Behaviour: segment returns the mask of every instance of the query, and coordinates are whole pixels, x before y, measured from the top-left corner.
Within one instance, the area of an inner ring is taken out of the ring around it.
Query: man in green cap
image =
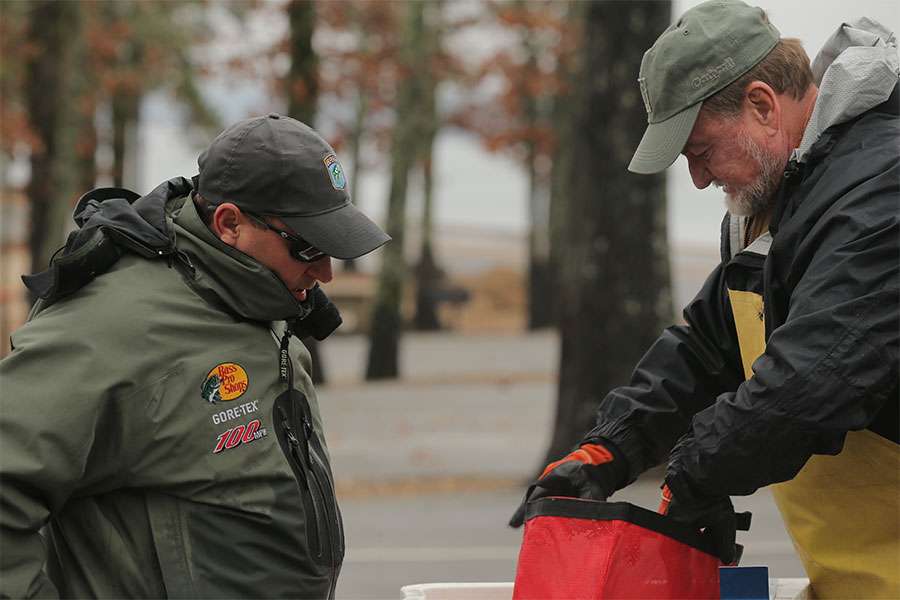
[[[142,198],[127,190],[108,188],[86,194],[75,209],[77,229],[48,270],[24,279],[38,300],[27,323],[12,336],[13,352],[0,363],[3,395],[0,405],[0,597],[76,597],[331,598],[344,554],[344,534],[306,349],[296,338],[311,335],[322,340],[340,324],[340,316],[317,284],[332,280],[331,258],[354,258],[375,250],[390,238],[350,202],[346,180],[334,151],[315,131],[293,119],[273,114],[236,123],[220,134],[200,157],[198,177],[170,179]]]
[[[667,462],[664,497],[670,516],[704,531],[726,564],[735,560],[735,516],[729,496],[746,495],[770,484],[817,597],[900,598],[900,460],[898,404],[898,339],[900,335],[900,116],[896,39],[882,25],[865,18],[840,26],[811,65],[798,40],[782,39],[763,11],[736,0],[710,0],[691,9],[665,31],[644,55],[638,81],[649,124],[628,168],[635,173],[659,173],[684,154],[696,187],[721,186],[728,211],[722,226],[722,261],[684,312],[685,325],[667,328],[637,365],[631,382],[610,392],[599,406],[597,423],[574,452],[546,468],[528,498],[557,495],[604,500],[654,465]],[[520,524],[527,513],[521,506],[512,523]]]

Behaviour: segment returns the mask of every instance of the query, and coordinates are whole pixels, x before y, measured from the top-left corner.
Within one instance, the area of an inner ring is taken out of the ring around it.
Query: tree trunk
[[[430,331],[441,330],[441,325],[438,313],[438,298],[444,274],[436,262],[433,243],[434,221],[433,217],[434,187],[433,157],[434,143],[439,126],[436,99],[436,91],[437,81],[430,68],[425,67],[420,75],[424,96],[421,108],[422,120],[421,142],[419,146],[418,159],[423,173],[423,202],[421,228],[421,245],[418,263],[415,270],[416,282],[416,299],[413,325],[416,330]],[[428,25],[424,36],[427,44],[426,63],[436,54],[440,44],[440,36],[441,27],[438,21],[442,7],[440,3],[435,3],[431,5],[433,19]]]
[[[552,278],[552,284],[548,296],[546,309],[554,326],[559,327],[559,314],[561,310],[560,273],[563,263],[564,249],[568,242],[566,228],[570,200],[571,188],[568,175],[571,171],[572,156],[570,142],[573,135],[566,124],[572,119],[561,117],[561,124],[557,129],[558,142],[551,171],[549,218],[549,257],[547,263],[547,268]],[[571,106],[571,97],[562,97],[555,100],[555,104],[560,105],[559,114],[566,114],[565,107]]]
[[[560,320],[562,346],[557,411],[553,438],[546,457],[548,462],[566,454],[593,425],[597,406],[611,388],[626,383],[638,359],[666,325],[672,322],[666,230],[665,175],[641,176],[627,172],[627,166],[645,128],[646,118],[636,79],[642,56],[669,23],[671,3],[652,0],[587,3],[584,8],[585,31],[579,83],[574,100],[572,151],[567,183],[571,190],[565,228],[567,244],[563,251]]]
[[[528,329],[534,330],[550,326],[553,322],[550,302],[553,285],[549,268],[549,213],[543,184],[537,170],[538,146],[536,139],[526,141],[526,166],[528,181],[528,208],[529,220],[528,243],[528,278],[527,282],[528,314]],[[540,117],[538,102],[533,93],[523,90],[522,97],[525,127],[533,136],[539,127]],[[537,72],[538,50],[530,37],[523,40],[528,58],[529,71]]]
[[[47,267],[53,254],[64,241],[67,217],[76,198],[77,168],[75,161],[75,124],[68,104],[73,92],[73,78],[76,72],[74,61],[76,45],[80,23],[78,3],[43,0],[31,3],[27,39],[32,49],[26,64],[25,98],[31,127],[41,145],[31,149],[31,178],[26,188],[31,210],[31,225],[29,243],[33,272]]]
[[[549,223],[549,209],[543,186],[540,182],[536,167],[536,144],[530,141],[528,151],[528,169],[529,189],[528,194],[529,216],[528,249],[528,329],[535,330],[551,326],[554,322],[552,301],[555,296],[554,292],[555,284],[550,266]],[[536,113],[531,127],[537,126]]]
[[[553,155],[549,186],[549,219],[548,230],[549,255],[547,267],[552,277],[552,293],[548,293],[547,308],[554,326],[558,326],[560,306],[559,273],[563,263],[562,253],[567,243],[566,221],[572,192],[569,177],[571,171],[572,151],[572,141],[575,134],[572,114],[578,74],[567,47],[559,54],[563,59],[558,66],[558,72],[563,82],[564,93],[557,94],[552,98],[551,121],[554,125],[557,139]],[[582,22],[587,3],[569,3],[566,12],[567,26]],[[577,48],[578,39],[569,42]]]
[[[418,120],[422,117],[417,109],[422,103],[421,74],[428,64],[423,61],[424,29],[424,2],[411,2],[403,6],[408,13],[400,65],[405,68],[398,89],[396,111],[397,117],[393,133],[391,167],[391,180],[388,207],[387,233],[394,239],[382,252],[382,263],[373,311],[370,349],[366,373],[366,380],[396,378],[399,373],[399,342],[402,328],[401,303],[406,272],[404,247],[407,186],[409,173],[415,158],[416,138],[421,129]]]
[[[291,0],[286,7],[290,29],[288,42],[291,64],[285,85],[288,103],[288,115],[310,126],[314,126],[318,96],[318,61],[312,46],[312,39],[315,27],[315,2],[308,0]],[[312,366],[311,378],[314,384],[323,384],[327,381],[323,354],[320,350],[320,342],[311,337],[307,337],[302,340],[310,354]]]
[[[426,142],[427,148],[422,159],[423,185],[422,242],[419,260],[415,270],[416,278],[416,304],[413,322],[414,328],[421,331],[434,331],[442,329],[437,310],[439,289],[444,274],[435,261],[433,246],[433,187],[434,189],[432,162],[433,137]]]
[[[137,168],[136,159],[139,116],[145,81],[140,76],[140,71],[143,67],[144,51],[144,40],[139,36],[132,36],[120,45],[115,68],[119,78],[112,91],[110,101],[112,125],[112,177],[114,186],[135,188],[137,184]],[[131,3],[101,3],[111,24],[137,27],[141,17],[139,5]]]
[[[356,101],[354,123],[348,141],[352,166],[350,185],[351,200],[358,193],[362,168],[362,147],[365,131],[365,126],[369,111],[368,92],[364,86],[365,77],[358,73],[359,86],[356,92]],[[369,34],[359,5],[351,3],[349,8],[355,25],[355,33],[358,40],[360,54],[366,54],[369,50]],[[344,270],[352,273],[358,271],[357,259],[348,259],[343,262]]]
[[[76,187],[79,193],[87,192],[96,186],[98,171],[96,156],[99,142],[97,129],[95,120],[101,91],[99,68],[93,58],[89,41],[96,30],[100,12],[94,4],[80,3],[81,30],[76,48],[76,64],[85,66],[78,69],[73,86],[73,101],[68,104],[76,123],[76,139],[75,150],[77,166],[77,180]]]
[[[77,190],[86,192],[96,187],[97,173],[96,153],[98,145],[98,137],[94,119],[96,107],[92,99],[85,101],[90,102],[90,106],[83,106],[83,112],[79,111],[78,138],[76,148],[78,167]]]
[[[75,147],[78,174],[76,187],[80,194],[96,187],[98,171],[96,156],[99,142],[97,129],[95,120],[96,116],[100,85],[97,72],[92,69],[80,69],[74,86],[74,102],[70,103],[72,115],[76,122],[77,139]],[[89,50],[83,38],[77,49],[77,60],[79,64],[90,64]],[[87,28],[91,14],[83,14],[91,8],[82,5],[83,26]]]
[[[350,158],[352,166],[350,185],[351,199],[359,190],[360,175],[362,171],[361,162],[361,149],[368,108],[368,102],[365,90],[359,89],[357,95],[354,125],[349,137]],[[354,272],[358,270],[356,259],[348,259],[343,262],[345,272]],[[361,31],[357,34],[362,37],[366,34]]]
[[[316,16],[316,3],[311,0],[290,0],[287,10],[290,29],[289,42],[289,51],[291,62],[286,88],[288,99],[288,115],[313,127],[318,97],[318,61],[312,45]]]
[[[114,92],[111,99],[112,115],[112,143],[113,157],[112,172],[113,186],[118,187],[135,187],[137,183],[137,176],[134,158],[136,150],[136,136],[139,118],[141,95],[129,89],[119,89]]]

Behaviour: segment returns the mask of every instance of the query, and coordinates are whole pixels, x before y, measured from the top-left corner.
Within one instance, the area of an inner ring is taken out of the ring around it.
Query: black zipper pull
[[[299,442],[290,425],[288,417],[284,410],[276,404],[276,409],[280,416],[281,424],[283,430],[289,442],[292,446],[299,446]]]
[[[190,273],[191,278],[196,275],[196,269],[189,257],[185,252],[180,250],[177,250],[172,254],[169,255],[169,265],[170,269],[173,265],[172,255],[174,254],[175,259],[177,259]]]
[[[313,432],[313,428],[311,423],[308,417],[304,414],[302,418],[302,422],[304,430],[304,434],[308,444],[312,438]]]
[[[299,447],[300,443],[292,430],[287,423],[282,423],[287,436],[289,442],[292,446]]]

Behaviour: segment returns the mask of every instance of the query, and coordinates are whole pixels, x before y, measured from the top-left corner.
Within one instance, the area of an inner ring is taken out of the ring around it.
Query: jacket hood
[[[162,183],[144,197],[122,188],[100,188],[85,194],[76,205],[73,218],[79,228],[69,236],[66,245],[45,271],[22,277],[26,285],[41,300],[40,307],[45,307],[88,284],[94,277],[109,270],[126,251],[149,259],[167,259],[170,266],[177,265],[191,287],[206,300],[220,305],[238,317],[258,321],[302,319],[315,308],[312,302],[299,303],[275,273],[251,257],[222,242],[203,223],[189,197],[193,187],[190,180],[179,177]]]
[[[79,228],[70,234],[64,248],[60,250],[45,271],[21,277],[30,291],[41,300],[41,305],[46,306],[88,284],[96,275],[106,272],[120,257],[123,251],[127,250],[148,258],[171,257],[175,251],[175,239],[165,210],[167,199],[186,193],[191,189],[190,182],[183,178],[175,178],[162,184],[143,197],[129,190],[118,188],[101,188],[90,191],[80,198],[74,211],[73,219]]]
[[[102,188],[85,194],[78,202],[74,211],[73,219],[79,227],[72,242],[76,247],[82,245],[93,233],[95,229],[104,228],[107,232],[124,237],[142,247],[156,250],[149,255],[157,254],[159,250],[174,250],[174,236],[167,218],[165,210],[166,201],[170,198],[182,195],[191,189],[188,180],[181,178],[174,178],[161,184],[142,198],[130,190],[119,188]],[[139,254],[148,254],[145,250]]]
[[[879,105],[888,99],[897,83],[899,72],[896,39],[893,33],[879,22],[863,17],[843,25],[829,38],[812,63],[813,76],[819,90],[814,108],[800,144],[794,151],[791,159],[804,163],[816,142],[829,127],[846,122]]]
[[[203,297],[207,299],[211,295],[226,306],[232,312],[243,318],[260,321],[290,320],[305,317],[311,309],[306,303],[299,303],[276,274],[254,259],[220,240],[202,221],[192,201],[187,197],[181,200],[181,205],[173,208],[175,234],[178,252],[186,256],[192,268],[188,283]]]

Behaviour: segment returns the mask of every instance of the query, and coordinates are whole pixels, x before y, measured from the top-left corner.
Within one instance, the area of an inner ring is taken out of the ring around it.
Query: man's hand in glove
[[[628,470],[623,459],[617,458],[610,446],[598,443],[586,443],[565,457],[548,465],[538,479],[529,487],[524,499],[510,520],[509,525],[513,527],[520,527],[525,521],[525,509],[527,502],[544,497],[555,496],[572,497],[604,501],[626,481]]]
[[[736,530],[749,530],[751,516],[750,512],[735,513],[733,505],[728,496],[712,498],[697,498],[686,501],[681,500],[670,491],[669,486],[665,483],[662,494],[663,499],[658,512],[701,531],[701,535],[709,540],[723,564],[728,565],[736,564],[740,557],[741,546],[736,544]]]

